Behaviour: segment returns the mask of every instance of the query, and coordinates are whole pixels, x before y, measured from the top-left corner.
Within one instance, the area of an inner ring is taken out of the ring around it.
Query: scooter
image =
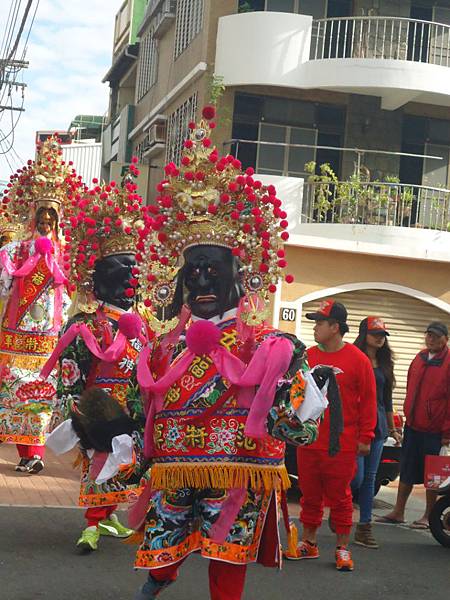
[[[429,516],[429,522],[430,530],[434,538],[444,547],[450,548],[450,476],[435,490],[440,497],[436,502]]]

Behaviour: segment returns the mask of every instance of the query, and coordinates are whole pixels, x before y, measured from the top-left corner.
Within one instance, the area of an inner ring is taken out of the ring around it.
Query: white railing
[[[442,231],[450,231],[450,190],[446,189],[396,183],[349,181],[328,183],[320,182],[304,182],[301,223],[326,223],[364,225],[396,226],[431,229]]]
[[[420,62],[449,67],[450,63],[450,25],[397,17],[353,17],[322,19],[313,21],[311,52],[310,60],[342,58],[369,59],[384,59]]]

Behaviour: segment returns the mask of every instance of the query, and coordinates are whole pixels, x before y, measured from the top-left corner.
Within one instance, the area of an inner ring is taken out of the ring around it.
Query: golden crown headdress
[[[216,245],[230,248],[234,256],[238,257],[241,266],[242,282],[248,296],[255,296],[266,305],[270,294],[274,292],[284,269],[287,265],[282,243],[288,239],[286,215],[276,194],[275,186],[265,186],[253,176],[255,171],[250,167],[243,173],[240,161],[231,155],[220,157],[210,138],[211,131],[214,127],[215,108],[207,105],[202,112],[202,119],[199,124],[189,123],[190,136],[184,143],[180,168],[170,162],[165,168],[166,179],[158,184],[157,204],[143,207],[145,227],[142,232],[137,258],[140,265],[140,292],[143,296],[145,304],[155,310],[168,306],[173,300],[176,284],[175,276],[183,261],[183,252],[192,245]],[[288,274],[285,281],[290,282],[294,279]]]
[[[12,222],[9,217],[5,210],[0,208],[0,237],[9,236],[13,240],[17,239],[23,233],[23,228],[21,224]]]
[[[137,192],[137,186],[132,179],[140,173],[134,164],[138,160],[134,158],[128,172],[118,186],[115,181],[99,184],[97,179],[93,180],[94,187],[90,189],[86,188],[83,194],[77,195],[70,216],[64,226],[65,251],[64,258],[64,269],[68,274],[72,291],[77,291],[87,302],[93,289],[92,277],[96,261],[108,256],[126,253],[135,253],[138,240],[138,230],[142,224],[141,210],[142,198]],[[128,294],[134,295],[134,291],[131,287]],[[137,285],[137,281],[132,280],[132,284]]]
[[[63,160],[60,142],[56,135],[52,135],[37,147],[37,155],[36,160],[29,160],[26,166],[19,170],[10,177],[10,181],[4,193],[3,204],[7,211],[10,219],[25,224],[32,220],[35,210],[42,207],[54,208],[60,216],[70,205],[74,194],[82,185],[81,177],[76,174],[71,162],[67,163]]]

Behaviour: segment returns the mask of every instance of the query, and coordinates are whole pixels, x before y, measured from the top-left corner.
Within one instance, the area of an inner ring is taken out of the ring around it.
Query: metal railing
[[[326,223],[364,225],[395,226],[432,229],[442,231],[450,231],[450,190],[447,189],[397,183],[349,181],[327,183],[321,182],[304,182],[301,223]]]
[[[321,19],[313,21],[312,39],[310,59],[355,58],[401,60],[426,63],[450,67],[450,25],[397,17],[352,17],[350,18],[337,18]]]

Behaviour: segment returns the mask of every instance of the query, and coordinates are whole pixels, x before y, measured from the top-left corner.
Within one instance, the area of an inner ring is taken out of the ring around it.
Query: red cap
[[[386,325],[380,317],[376,316],[368,316],[367,319],[367,332],[373,334],[380,334],[389,335]]]

